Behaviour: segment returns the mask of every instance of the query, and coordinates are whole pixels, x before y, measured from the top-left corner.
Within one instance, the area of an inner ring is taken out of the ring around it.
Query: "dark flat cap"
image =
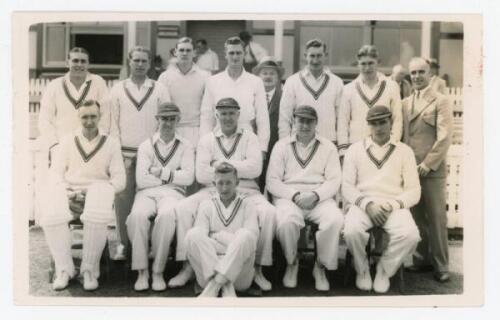
[[[428,61],[431,68],[438,68],[439,70],[440,66],[437,59],[433,58],[430,58]]]
[[[392,117],[392,114],[390,110],[385,106],[379,105],[380,106],[375,106],[370,108],[367,114],[366,119],[367,121],[371,121]]]
[[[173,115],[177,116],[181,113],[179,108],[174,104],[170,102],[166,102],[161,104],[160,104],[157,109],[157,116],[173,116]]]
[[[317,120],[318,118],[316,110],[312,107],[307,105],[303,105],[296,108],[295,108],[293,113],[294,117],[298,117],[310,119]]]
[[[230,97],[226,97],[219,100],[216,105],[216,109],[223,108],[229,108],[240,109],[240,107],[237,101],[234,99]]]

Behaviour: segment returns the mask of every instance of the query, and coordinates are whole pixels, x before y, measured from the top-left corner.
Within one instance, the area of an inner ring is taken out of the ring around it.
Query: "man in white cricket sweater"
[[[101,134],[108,134],[110,127],[109,108],[101,102],[107,97],[108,91],[105,80],[101,77],[88,71],[90,56],[86,49],[79,47],[74,47],[68,52],[67,60],[68,72],[64,75],[53,80],[49,83],[43,92],[40,104],[40,112],[38,120],[38,124],[40,135],[41,149],[37,156],[35,193],[37,206],[43,211],[42,202],[48,195],[45,187],[51,159],[55,159],[60,140],[66,135],[71,133],[81,125],[78,116],[78,110],[84,100],[95,100],[101,104],[101,119],[99,123]]]
[[[243,66],[244,52],[244,44],[240,38],[236,37],[230,37],[224,44],[227,67],[224,71],[212,76],[207,80],[205,92],[202,100],[200,126],[200,136],[210,133],[217,126],[216,111],[216,104],[220,99],[230,97],[236,100],[240,107],[239,127],[244,129],[251,130],[258,136],[260,147],[264,157],[266,156],[270,134],[269,116],[264,85],[260,78],[246,71]]]
[[[256,180],[262,172],[262,159],[259,141],[256,135],[250,130],[239,127],[238,122],[240,106],[234,98],[224,98],[217,102],[217,116],[219,123],[218,129],[202,137],[199,142],[196,154],[196,175],[197,181],[206,187],[193,195],[179,202],[175,209],[177,214],[177,245],[176,260],[181,261],[186,260],[186,249],[183,241],[186,234],[193,225],[200,202],[211,197],[215,190],[213,185],[215,170],[220,163],[227,162],[236,168],[240,177],[239,192],[246,195],[255,205],[258,212],[258,219],[260,231],[257,245],[255,282],[264,290],[271,290],[271,283],[264,277],[261,266],[272,266],[272,243],[274,236],[276,221],[275,207],[270,204],[260,192]],[[169,285],[174,287],[183,285],[191,278],[192,270],[186,262],[178,276],[170,280]]]
[[[216,191],[209,199],[205,199],[200,205],[194,226],[187,234],[185,240],[188,258],[195,271],[197,282],[204,289],[199,297],[217,297],[222,289],[222,297],[236,297],[235,289],[242,292],[251,286],[254,275],[254,265],[259,229],[256,210],[252,200],[238,192],[238,172],[235,166],[223,161],[214,168],[214,179]]]
[[[83,223],[83,246],[82,261],[80,272],[83,276],[85,290],[94,290],[98,288],[99,268],[100,259],[107,240],[107,224],[113,221],[113,205],[115,194],[125,188],[125,172],[119,142],[114,138],[101,134],[98,129],[100,117],[100,107],[98,101],[82,101],[77,113],[81,123],[81,128],[61,139],[60,149],[54,161],[50,176],[48,188],[51,196],[46,198],[44,206],[46,210],[41,218],[40,224],[43,228],[48,246],[55,262],[56,270],[56,277],[53,283],[53,290],[61,290],[67,287],[69,280],[76,275],[71,250],[71,237],[68,222],[75,219],[69,208],[84,202],[83,214],[79,217]]]
[[[186,189],[194,180],[194,150],[189,141],[176,133],[176,128],[181,116],[180,108],[171,103],[164,103],[159,105],[156,117],[158,121],[159,131],[142,143],[139,147],[137,158],[136,180],[138,189],[131,212],[127,219],[127,227],[128,235],[132,245],[132,270],[138,270],[138,277],[134,287],[137,292],[149,289],[149,275],[148,264],[149,240],[151,240],[152,252],[154,259],[152,267],[152,290],[161,292],[167,288],[163,276],[171,243],[175,233],[175,212],[171,209],[180,199],[184,198]],[[151,231],[151,222],[153,226]]]
[[[305,48],[305,57],[307,64],[305,68],[299,71],[287,79],[284,86],[280,104],[280,113],[278,125],[279,129],[279,137],[282,138],[292,135],[294,121],[293,112],[296,107],[303,105],[308,105],[314,108],[318,115],[318,121],[317,128],[319,135],[336,144],[337,139],[336,134],[336,126],[337,110],[340,103],[343,87],[343,83],[341,79],[324,66],[327,55],[327,50],[326,45],[321,39],[314,39],[307,42]]]
[[[178,40],[175,49],[177,62],[170,67],[159,76],[158,81],[167,87],[171,97],[171,101],[181,109],[182,116],[177,127],[178,133],[188,139],[194,147],[197,145],[199,138],[200,114],[201,104],[205,88],[206,80],[211,76],[210,72],[203,70],[193,62],[194,55],[194,51],[192,39],[187,37],[183,37]]]
[[[170,96],[167,88],[162,84],[146,77],[150,66],[151,52],[143,47],[138,46],[131,49],[128,56],[130,71],[130,77],[117,83],[111,90],[108,101],[111,111],[111,122],[110,135],[118,137],[121,143],[127,178],[126,189],[117,196],[116,206],[117,226],[122,246],[119,247],[118,256],[125,258],[123,248],[129,245],[125,223],[127,217],[130,213],[134,198],[136,186],[135,178],[137,150],[139,145],[154,134],[157,130],[157,123],[155,116],[158,105],[165,102],[170,102]]]
[[[379,56],[378,51],[374,45],[364,45],[359,50],[357,54],[357,62],[360,73],[358,77],[344,87],[341,101],[338,112],[337,125],[337,135],[339,152],[342,156],[350,145],[367,137],[370,133],[370,129],[365,119],[368,111],[375,105],[383,105],[389,108],[393,116],[393,124],[391,134],[394,141],[401,141],[403,123],[402,120],[402,107],[398,84],[378,71]]]
[[[361,290],[369,291],[373,288],[376,292],[381,293],[388,292],[390,285],[390,279],[395,273],[408,255],[413,253],[420,239],[419,232],[409,210],[413,206],[418,203],[421,192],[414,153],[408,146],[398,141],[391,140],[392,113],[386,106],[374,106],[368,111],[366,119],[370,127],[372,135],[352,145],[347,151],[344,161],[342,188],[342,193],[349,207],[345,220],[344,235],[348,249],[354,256],[354,266],[357,273],[356,286]],[[365,249],[369,238],[368,230],[375,226],[382,227],[389,236],[388,245],[377,265],[377,271],[374,281],[372,281]]]
[[[329,291],[330,285],[325,273],[325,268],[329,270],[336,270],[338,265],[338,248],[340,235],[343,224],[343,215],[333,198],[338,191],[341,181],[341,171],[339,157],[335,145],[327,139],[316,134],[316,128],[318,121],[318,114],[315,108],[308,106],[299,106],[294,111],[294,124],[296,131],[292,136],[279,140],[272,152],[267,175],[267,188],[273,197],[273,201],[277,209],[277,237],[281,244],[287,262],[287,266],[283,281],[284,287],[293,288],[297,286],[298,263],[297,249],[300,231],[305,225],[304,219],[319,225],[319,229],[316,234],[317,246],[317,259],[314,266],[313,273],[315,280],[315,288],[320,291]]]

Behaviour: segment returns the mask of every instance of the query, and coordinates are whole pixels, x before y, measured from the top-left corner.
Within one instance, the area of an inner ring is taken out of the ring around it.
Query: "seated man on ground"
[[[333,143],[315,133],[318,120],[317,111],[309,106],[299,106],[293,112],[295,131],[292,136],[281,139],[273,149],[267,174],[267,188],[274,198],[274,203],[277,209],[277,237],[283,249],[287,263],[287,267],[283,280],[283,286],[293,288],[297,286],[298,263],[297,254],[297,249],[300,231],[305,225],[304,220],[308,220],[320,226],[316,234],[317,246],[317,259],[314,266],[313,273],[315,280],[315,288],[320,291],[329,291],[330,285],[325,273],[325,268],[329,270],[336,270],[338,265],[338,253],[339,239],[343,224],[343,215],[333,198],[339,189],[341,178],[341,171],[338,152]]]
[[[114,220],[114,214],[113,205],[116,193],[124,189],[126,183],[124,166],[119,143],[116,139],[101,134],[98,129],[101,114],[99,102],[89,100],[82,103],[78,110],[78,115],[81,125],[75,132],[61,139],[59,149],[50,172],[49,186],[52,197],[47,197],[43,206],[44,210],[41,221],[47,243],[55,262],[56,272],[56,277],[52,285],[54,290],[61,290],[67,287],[69,280],[76,275],[71,250],[71,237],[68,222],[75,219],[71,212],[70,208],[78,208],[83,201],[83,212],[79,218],[83,223],[83,251],[80,272],[83,276],[85,290],[94,290],[98,288],[99,268],[100,259],[107,240],[107,224]]]
[[[177,244],[176,261],[184,261],[184,267],[179,274],[169,281],[169,286],[174,287],[183,286],[192,276],[192,270],[186,259],[186,249],[184,245],[184,237],[195,221],[197,210],[201,201],[211,198],[215,190],[213,185],[215,170],[220,163],[226,162],[237,168],[240,179],[239,191],[252,201],[258,209],[258,220],[260,232],[257,245],[255,281],[262,290],[271,290],[271,283],[264,277],[261,266],[272,266],[272,244],[275,228],[276,210],[259,191],[259,187],[256,181],[262,170],[262,155],[258,138],[251,130],[240,128],[238,124],[240,106],[234,98],[222,98],[216,105],[216,115],[220,126],[212,132],[207,134],[200,139],[196,153],[196,180],[205,187],[195,194],[183,200],[175,207],[177,222]]]
[[[148,263],[149,241],[151,237],[152,253],[154,260],[152,267],[152,290],[161,292],[167,288],[163,275],[165,269],[171,243],[175,233],[175,214],[172,208],[179,201],[184,198],[187,186],[191,185],[194,180],[194,150],[189,141],[175,133],[181,116],[179,108],[170,102],[159,104],[156,116],[159,129],[152,137],[140,144],[138,151],[136,173],[137,191],[131,213],[126,220],[128,235],[132,245],[132,269],[138,271],[138,277],[134,287],[136,291],[148,290],[149,286],[149,274]],[[151,222],[154,226],[151,231]]]
[[[417,244],[420,239],[418,230],[409,210],[413,206],[418,203],[421,192],[415,157],[411,148],[401,142],[391,141],[390,136],[392,124],[392,114],[386,106],[375,106],[368,111],[366,119],[372,135],[352,145],[345,154],[342,188],[343,195],[350,206],[345,219],[344,235],[348,249],[354,257],[354,266],[357,274],[356,281],[356,286],[361,290],[369,291],[373,288],[377,293],[384,293],[388,291],[390,286],[390,279],[396,272],[407,256],[415,251]],[[368,230],[375,226],[382,227],[389,236],[389,243],[378,263],[376,275],[373,283],[365,250],[369,237]]]
[[[222,289],[222,297],[236,297],[235,289],[241,291],[248,289],[251,285],[253,280],[255,255],[259,231],[256,209],[252,204],[252,200],[239,193],[237,187],[239,182],[237,168],[226,162],[222,162],[215,169],[215,184],[217,192],[209,199],[204,200],[200,205],[194,226],[187,234],[185,239],[187,252],[187,257],[195,272],[198,284],[204,288],[199,297],[217,297]]]

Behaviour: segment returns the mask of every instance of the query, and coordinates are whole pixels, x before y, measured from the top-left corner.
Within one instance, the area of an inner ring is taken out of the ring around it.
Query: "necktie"
[[[266,97],[268,106],[270,105],[270,95],[267,91],[266,93]]]
[[[415,100],[418,100],[419,99],[420,91],[421,90],[416,90],[416,93],[413,100],[412,107],[412,114],[414,114],[415,110]]]

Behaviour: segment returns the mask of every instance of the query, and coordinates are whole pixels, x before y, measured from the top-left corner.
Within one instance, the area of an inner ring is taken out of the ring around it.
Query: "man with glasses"
[[[116,203],[117,225],[122,246],[119,247],[117,258],[124,259],[124,247],[128,246],[128,241],[125,223],[126,219],[130,212],[135,194],[136,185],[135,181],[137,148],[140,144],[154,134],[157,129],[157,123],[155,118],[157,107],[162,103],[170,101],[170,96],[167,88],[162,84],[148,78],[147,73],[150,67],[151,52],[143,47],[138,46],[131,49],[128,56],[130,75],[128,79],[118,82],[111,90],[108,101],[111,111],[111,124],[110,135],[118,137],[121,143],[127,177],[126,189],[118,195]]]
[[[402,132],[402,112],[401,101],[398,84],[378,71],[379,57],[378,51],[374,45],[364,45],[359,50],[357,54],[357,59],[359,71],[359,75],[356,79],[345,86],[344,89],[338,113],[337,134],[339,151],[342,155],[350,145],[365,138],[371,132],[365,119],[368,111],[375,105],[386,105],[390,110],[393,118],[393,122],[391,134],[394,141],[400,141]]]

